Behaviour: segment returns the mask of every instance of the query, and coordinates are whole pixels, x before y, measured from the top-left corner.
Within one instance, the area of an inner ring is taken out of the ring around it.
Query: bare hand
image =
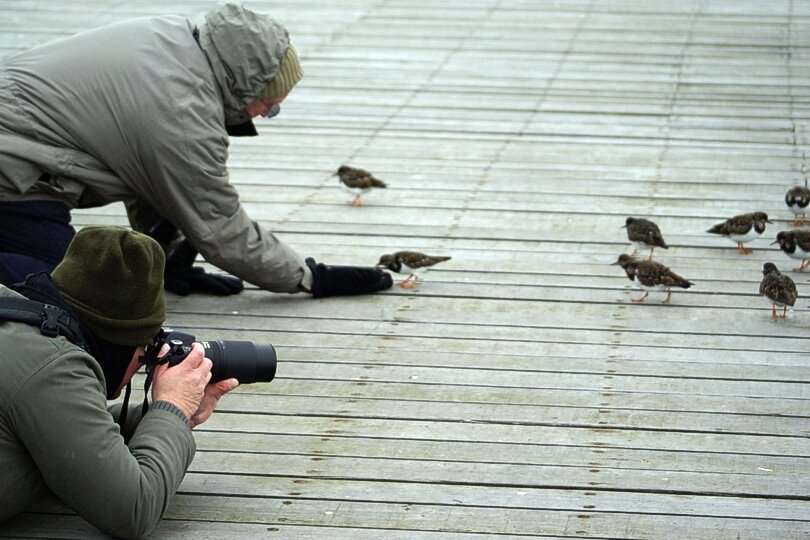
[[[175,405],[190,419],[195,415],[206,393],[206,387],[211,377],[212,361],[204,356],[204,350],[201,344],[194,343],[188,356],[179,364],[170,368],[167,363],[155,367],[152,388],[152,400],[157,401],[166,401]],[[166,344],[159,354],[164,354],[169,349]]]
[[[205,387],[204,395],[196,412],[190,418],[192,428],[205,422],[212,414],[220,398],[227,393],[236,388],[239,384],[236,378],[229,379],[210,384]]]

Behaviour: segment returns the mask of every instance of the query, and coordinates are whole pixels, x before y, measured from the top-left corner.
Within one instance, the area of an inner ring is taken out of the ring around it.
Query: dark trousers
[[[75,230],[70,224],[70,210],[64,203],[52,201],[27,201],[23,202],[0,202],[0,283],[7,286],[24,280],[27,275],[36,272],[53,270],[62,259],[72,238],[75,234]]]

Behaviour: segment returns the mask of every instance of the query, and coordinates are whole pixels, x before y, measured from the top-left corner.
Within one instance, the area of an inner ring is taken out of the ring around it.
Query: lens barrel
[[[248,341],[220,340],[200,341],[205,350],[205,356],[211,359],[213,364],[211,382],[216,382],[230,378],[237,378],[241,384],[248,384],[258,382],[271,382],[275,376],[277,359],[273,345]]]

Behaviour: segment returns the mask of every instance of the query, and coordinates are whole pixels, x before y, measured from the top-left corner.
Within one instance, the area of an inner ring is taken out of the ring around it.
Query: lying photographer
[[[144,415],[141,405],[128,408],[123,428],[116,425],[120,406],[108,408],[107,400],[116,398],[142,365],[144,350],[160,332],[166,313],[163,285],[164,253],[156,241],[142,234],[118,227],[85,227],[73,238],[61,263],[51,273],[31,274],[25,281],[8,288],[0,285],[0,355],[3,371],[0,386],[0,522],[24,510],[46,487],[91,524],[118,537],[137,538],[149,533],[158,524],[191,463],[196,448],[191,428],[208,420],[221,397],[239,384],[233,377],[210,385],[212,362],[203,355],[202,345],[195,343],[183,361],[172,367],[155,364],[151,377],[151,404]],[[35,304],[47,314],[38,321],[21,322],[20,312]],[[19,311],[12,311],[6,304],[19,303]],[[40,307],[27,299],[60,308]]]
[[[225,295],[241,292],[245,280],[264,290],[287,293],[307,292],[316,297],[372,293],[392,286],[391,276],[378,268],[326,265],[301,256],[247,214],[231,181],[227,167],[229,136],[257,136],[253,118],[276,116],[281,104],[304,74],[286,29],[273,19],[228,2],[214,7],[199,25],[182,16],[145,17],[119,22],[42,45],[0,61],[0,283],[9,285],[36,271],[51,270],[60,261],[75,229],[70,225],[71,209],[96,207],[123,200],[132,228],[157,238],[166,251],[165,289],[183,295],[196,291]],[[210,263],[236,276],[212,274],[192,265],[198,252]]]

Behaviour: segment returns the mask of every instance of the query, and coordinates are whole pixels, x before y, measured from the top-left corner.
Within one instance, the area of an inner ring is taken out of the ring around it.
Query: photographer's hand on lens
[[[313,258],[307,258],[305,262],[313,273],[313,279],[312,294],[314,298],[342,295],[354,295],[371,293],[390,288],[393,283],[391,276],[386,272],[377,268],[369,267],[341,266],[328,266],[321,263],[316,263]]]
[[[175,405],[190,419],[196,414],[205,396],[206,388],[211,378],[212,361],[204,356],[204,348],[198,343],[194,343],[187,357],[177,365],[170,367],[166,364],[159,364],[154,369],[154,378],[151,392],[153,401],[166,401]],[[165,344],[159,355],[165,354],[170,348]]]
[[[214,411],[220,398],[224,395],[237,387],[240,383],[234,378],[230,378],[219,382],[206,385],[203,397],[197,410],[190,418],[192,427],[202,424],[209,418]]]
[[[243,283],[240,279],[226,275],[206,273],[202,267],[192,266],[197,254],[193,246],[186,240],[182,240],[179,244],[169,249],[167,253],[164,277],[164,289],[184,297],[192,292],[206,292],[221,295],[230,295],[240,293],[243,289]]]

